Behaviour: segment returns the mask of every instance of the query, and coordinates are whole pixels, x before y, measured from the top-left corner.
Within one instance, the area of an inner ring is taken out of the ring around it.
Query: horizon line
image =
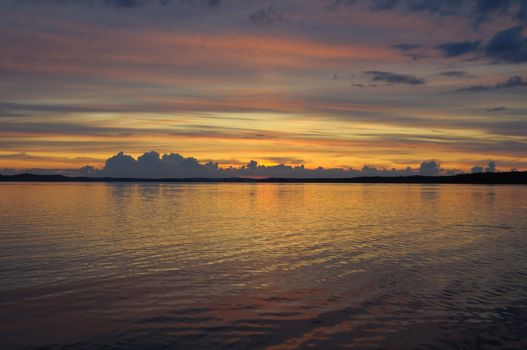
[[[225,177],[221,178],[207,177],[171,178],[129,178],[107,177],[98,177],[55,175],[42,175],[29,173],[12,175],[0,175],[0,182],[139,182],[196,183],[373,183],[428,184],[527,184],[527,171],[512,171],[510,172],[492,172],[433,176],[427,175],[419,175],[397,176],[390,177],[382,176],[366,176],[347,178],[290,178],[270,177],[262,178],[240,177]]]

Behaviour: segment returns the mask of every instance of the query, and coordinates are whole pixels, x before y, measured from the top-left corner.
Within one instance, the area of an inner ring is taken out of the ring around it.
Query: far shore
[[[409,176],[387,177],[367,177],[345,178],[281,178],[277,177],[267,178],[241,178],[237,177],[233,178],[168,178],[162,179],[140,178],[121,178],[99,177],[72,177],[60,175],[43,175],[29,174],[7,175],[0,175],[0,182],[133,182],[174,183],[375,183],[398,184],[527,184],[527,171],[520,172],[508,172],[464,174],[449,176]]]

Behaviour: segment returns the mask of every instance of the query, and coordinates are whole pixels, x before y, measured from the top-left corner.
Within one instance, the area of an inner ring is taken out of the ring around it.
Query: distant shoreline
[[[60,175],[41,175],[29,174],[7,175],[0,175],[0,182],[101,182],[105,183],[116,182],[126,182],[130,183],[139,182],[162,183],[352,183],[407,184],[512,184],[527,185],[527,171],[521,172],[506,172],[490,173],[464,174],[449,176],[409,176],[387,177],[367,177],[345,178],[265,178],[261,179],[247,178],[176,178],[159,179],[139,178],[81,177],[71,177]]]

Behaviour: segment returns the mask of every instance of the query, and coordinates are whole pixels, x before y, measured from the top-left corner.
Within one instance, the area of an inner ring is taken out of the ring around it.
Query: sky
[[[527,0],[149,0],[0,0],[0,167],[4,173],[32,169],[36,172],[79,169],[100,175],[110,160],[153,160],[156,166],[165,161],[174,165],[182,159],[203,168],[236,169],[254,167],[277,169],[282,164],[290,169],[328,169],[369,174],[369,170],[395,174],[426,172],[427,165],[445,174],[486,168],[490,161],[498,170],[527,169]]]

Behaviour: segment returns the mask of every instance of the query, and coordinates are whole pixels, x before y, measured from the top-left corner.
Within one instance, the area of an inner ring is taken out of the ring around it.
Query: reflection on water
[[[0,349],[149,349],[170,348],[193,349],[299,348],[412,349],[527,348],[527,187],[513,186],[305,184],[0,184]]]

